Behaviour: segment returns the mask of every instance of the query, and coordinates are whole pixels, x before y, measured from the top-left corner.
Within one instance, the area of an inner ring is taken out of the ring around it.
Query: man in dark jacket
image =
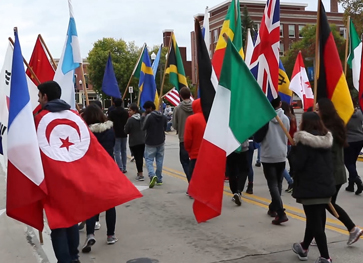
[[[118,166],[123,173],[127,173],[126,165],[127,157],[126,153],[127,135],[124,130],[124,127],[128,119],[128,111],[122,107],[122,99],[115,99],[114,102],[116,108],[109,113],[109,119],[113,122],[115,134],[116,139],[115,140],[114,154],[116,162]]]
[[[146,131],[145,146],[145,159],[149,177],[150,181],[149,187],[153,188],[155,184],[162,185],[162,171],[164,156],[164,151],[165,133],[167,125],[167,120],[165,116],[161,113],[157,111],[155,104],[151,101],[146,101],[143,106],[145,110],[146,116],[144,120],[142,129]],[[156,173],[154,170],[153,163],[155,158],[156,165]]]
[[[77,224],[67,228],[51,229],[51,238],[54,251],[58,262],[66,262],[79,263],[78,247],[79,243],[79,232]],[[38,97],[39,97],[38,101],[42,107],[42,110],[47,110],[51,112],[58,112],[66,110],[70,110],[71,107],[64,101],[60,99],[61,95],[61,89],[57,82],[52,81],[51,81],[40,84],[38,87],[39,92]]]
[[[180,162],[182,166],[187,178],[190,178],[189,171],[189,163],[190,161],[188,153],[184,146],[184,133],[185,125],[187,117],[193,114],[192,103],[190,99],[191,94],[189,88],[185,87],[182,87],[179,94],[182,100],[182,102],[174,109],[172,122],[173,128],[177,131],[179,138],[179,152]]]

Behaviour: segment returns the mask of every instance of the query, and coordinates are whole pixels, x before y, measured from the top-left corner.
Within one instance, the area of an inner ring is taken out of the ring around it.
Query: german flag
[[[170,51],[168,57],[168,66],[166,70],[165,74],[169,74],[169,83],[173,85],[177,90],[179,92],[180,89],[184,86],[188,87],[187,81],[185,73],[182,59],[179,48],[176,41],[174,33],[172,33],[171,38],[172,36]]]
[[[317,94],[317,99],[324,98],[330,99],[333,103],[339,115],[346,124],[353,114],[354,108],[345,76],[334,39],[330,29],[325,10],[321,1],[319,1],[318,21],[317,22],[319,32],[319,64]]]
[[[232,0],[223,24],[222,27],[217,44],[215,52],[212,59],[212,64],[218,79],[219,79],[220,74],[222,66],[227,43],[223,36],[224,32],[230,38],[236,48],[244,60],[244,54],[243,50],[242,37],[241,21],[240,6],[239,0]]]

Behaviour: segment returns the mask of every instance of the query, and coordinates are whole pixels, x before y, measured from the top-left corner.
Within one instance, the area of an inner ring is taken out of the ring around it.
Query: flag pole
[[[41,84],[41,83],[36,75],[28,63],[23,56],[23,61],[27,68],[29,70],[31,74],[34,78],[37,83],[37,85]],[[14,42],[10,36],[8,39],[13,46],[14,46]]]
[[[196,66],[196,70],[195,74],[197,79],[196,87],[195,98],[198,98],[199,82],[199,66],[197,61]],[[198,24],[199,28],[200,27],[200,23],[199,19],[194,19],[197,20]],[[195,46],[197,46],[197,39],[195,36]],[[198,58],[198,53],[197,56]],[[205,17],[204,18],[205,20]]]
[[[315,107],[317,100],[317,90],[318,80],[320,65],[320,56],[319,52],[320,40],[319,38],[320,34],[320,23],[321,17],[320,19],[321,7],[321,0],[318,0],[317,19],[316,28],[316,32],[315,51],[315,65],[314,80],[314,102],[313,107]]]
[[[172,32],[170,36],[169,43],[168,49],[169,48],[167,55],[167,58],[165,62],[163,77],[162,83],[160,89],[159,96],[161,100],[163,97],[163,90],[165,81],[166,71],[168,65],[170,53],[172,42],[172,37],[174,33]],[[162,102],[160,101],[159,101],[159,104]],[[159,106],[161,105],[159,105],[157,105]]]
[[[84,73],[83,64],[83,60],[82,58],[82,63],[80,63],[81,72],[82,76],[83,87],[83,91],[85,95],[86,101],[86,106],[89,106],[89,100],[86,84]]]
[[[123,94],[122,99],[123,100],[125,99],[127,92],[129,86],[132,80],[132,78],[135,72],[140,60],[145,48],[146,44],[145,42],[144,45],[138,59],[136,63],[133,71],[130,77],[127,85]]]
[[[41,34],[38,35],[38,36],[40,40],[48,54],[53,66],[53,69],[56,70],[57,68],[57,66],[47,46],[45,43],[45,42]]]
[[[349,46],[350,42],[349,44],[350,30],[350,17],[349,15],[347,19],[346,32],[346,44],[345,49],[344,66],[344,73],[346,77],[347,71],[347,59],[349,50]]]

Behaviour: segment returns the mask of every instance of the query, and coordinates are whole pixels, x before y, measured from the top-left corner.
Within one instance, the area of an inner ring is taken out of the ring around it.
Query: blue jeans
[[[117,164],[121,171],[126,171],[126,162],[127,158],[126,151],[127,137],[123,138],[117,138],[115,139],[114,156]]]
[[[145,145],[145,150],[144,155],[149,177],[151,178],[156,175],[157,177],[157,182],[162,182],[162,172],[164,156],[164,144],[161,145],[156,147]],[[156,171],[155,173],[153,164],[155,158],[156,166]]]
[[[171,121],[167,123],[167,126],[166,131],[169,132],[171,131],[172,123]]]
[[[189,165],[190,161],[188,152],[186,151],[184,146],[184,142],[180,142],[179,146],[180,146],[179,156],[180,158],[180,162],[182,166],[184,173],[185,173],[188,180],[189,181],[191,177],[189,174]]]
[[[288,173],[286,169],[284,169],[283,174],[284,178],[285,178],[289,185],[292,185],[293,184],[293,180],[289,173]]]
[[[54,252],[57,259],[59,263],[70,263],[74,260],[76,260],[79,258],[78,253],[79,237],[79,233],[78,224],[74,225],[74,226],[67,228],[51,229],[51,238]]]

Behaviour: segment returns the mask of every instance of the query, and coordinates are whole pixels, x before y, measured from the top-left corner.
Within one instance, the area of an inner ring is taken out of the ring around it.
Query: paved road
[[[283,200],[290,221],[281,226],[275,226],[271,224],[271,218],[266,215],[269,195],[264,177],[261,168],[255,168],[255,178],[254,195],[244,195],[241,207],[237,207],[231,201],[231,196],[227,183],[225,187],[222,216],[201,224],[197,224],[194,218],[192,208],[193,200],[189,199],[185,194],[187,183],[178,159],[178,140],[176,135],[170,133],[167,137],[164,176],[164,186],[143,190],[144,197],[121,206],[117,208],[117,219],[116,234],[120,240],[114,245],[110,246],[106,245],[106,231],[103,213],[101,217],[102,229],[96,232],[97,241],[90,254],[81,254],[81,263],[107,262],[146,263],[172,263],[176,262],[189,263],[215,263],[219,262],[230,263],[275,263],[300,262],[291,250],[292,243],[299,241],[303,238],[305,223],[302,208],[289,194],[283,193]],[[2,214],[0,218],[0,235],[5,238],[0,238],[0,262],[52,262],[56,262],[50,245],[49,232],[44,234],[45,242],[43,248],[38,244],[36,235],[31,238],[32,230]],[[345,246],[348,236],[346,229],[338,221],[329,215],[327,226],[327,233],[330,252],[334,262],[355,263],[362,263],[363,249],[363,239],[350,247]],[[358,225],[363,225],[362,197],[342,191],[338,199],[340,204],[344,207]],[[147,182],[137,182],[133,179],[136,175],[134,163],[129,163],[127,176],[138,186],[147,186]],[[4,190],[4,180],[0,180],[0,210],[5,207]],[[318,255],[317,247],[311,247],[309,254],[309,262],[314,262]],[[82,245],[85,238],[85,231],[80,231]],[[358,163],[359,170],[363,173],[363,163]]]

